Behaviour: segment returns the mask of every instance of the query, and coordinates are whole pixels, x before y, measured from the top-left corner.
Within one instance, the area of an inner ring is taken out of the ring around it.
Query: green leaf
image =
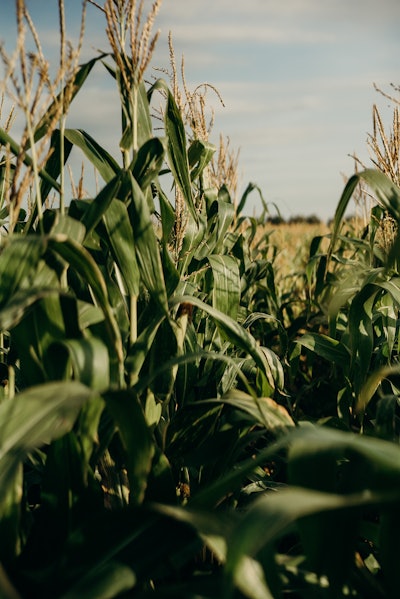
[[[22,156],[22,160],[25,165],[33,169],[33,162],[31,157],[22,148],[4,129],[0,128],[0,144],[4,146],[9,148],[10,151],[15,157]],[[41,179],[47,183],[53,188],[60,193],[61,189],[59,183],[43,168],[39,169],[38,173]]]
[[[400,375],[400,366],[396,365],[390,365],[379,368],[370,374],[367,378],[359,394],[356,407],[356,412],[360,414],[364,412],[369,402],[372,398],[382,380],[386,379],[392,375]]]
[[[358,184],[362,181],[366,183],[378,201],[380,205],[391,212],[398,221],[400,217],[400,188],[384,174],[377,170],[371,169],[367,169],[362,172],[354,175],[349,179],[344,189],[335,213],[330,247],[328,252],[327,261],[328,265],[336,242],[346,209],[353,194]]]
[[[67,81],[62,92],[57,97],[47,110],[45,114],[36,127],[34,134],[35,142],[39,141],[45,134],[59,112],[61,99],[64,98],[63,114],[65,114],[68,108],[67,100],[70,104],[84,84],[87,78],[96,62],[103,59],[106,54],[100,54],[100,55],[84,64],[73,74],[69,81]]]
[[[77,339],[68,339],[50,346],[49,351],[60,351],[62,348],[66,353],[70,361],[73,378],[78,380],[92,389],[101,392],[108,388],[110,384],[109,375],[110,370],[109,365],[109,356],[107,348],[100,339],[91,337]]]
[[[328,361],[336,364],[347,370],[349,365],[350,357],[350,353],[345,345],[338,341],[323,334],[307,333],[300,338],[296,340],[296,343],[308,349]]]
[[[98,224],[108,208],[113,199],[117,197],[121,184],[120,176],[116,176],[108,182],[106,186],[102,189],[93,201],[88,204],[85,201],[85,210],[81,219],[82,224],[86,227],[86,235],[88,237]]]
[[[223,396],[219,401],[231,406],[236,409],[243,411],[253,418],[254,422],[264,425],[267,429],[284,428],[294,426],[294,422],[284,407],[280,405],[270,398],[263,397],[259,398],[250,396],[236,389],[234,389]]]
[[[18,394],[14,399],[3,402],[0,406],[0,436],[1,440],[0,461],[0,504],[4,501],[9,487],[19,465],[29,451],[59,438],[71,430],[81,408],[92,395],[92,391],[81,383],[74,381],[67,382],[53,382],[33,387]]]
[[[53,131],[51,138],[49,152],[49,157],[44,168],[55,181],[59,177],[61,170],[61,136],[60,131],[57,129]],[[43,179],[41,185],[41,191],[40,195],[42,203],[43,204],[54,186],[47,180]],[[72,145],[65,137],[63,140],[64,149],[63,147],[64,165],[67,161],[72,149]],[[37,209],[35,205],[35,213]],[[30,219],[32,223],[32,215]]]
[[[124,203],[114,198],[109,205],[107,210],[104,215],[103,218],[108,235],[111,248],[115,262],[122,275],[126,289],[129,295],[138,297],[139,293],[140,280],[139,267],[137,262],[133,232],[129,218],[128,211]]]
[[[346,510],[352,507],[372,504],[371,498],[362,494],[343,496],[293,487],[276,493],[267,494],[255,500],[235,528],[229,540],[227,559],[225,571],[227,576],[226,597],[230,597],[230,591],[241,569],[244,557],[254,557],[262,549],[269,546],[280,538],[288,529],[291,524],[300,518],[323,512],[335,510]],[[273,574],[266,571],[267,583]],[[323,551],[322,546],[319,551]]]
[[[82,130],[78,129],[66,129],[64,133],[65,137],[73,144],[81,149],[85,155],[97,170],[106,183],[110,181],[120,172],[120,167],[113,157],[92,138],[89,134]]]
[[[196,224],[198,221],[198,214],[193,199],[189,166],[185,129],[182,121],[182,117],[171,92],[167,89],[167,104],[165,114],[165,129],[167,137],[167,144],[170,166],[175,182],[178,186],[184,198],[189,211]]]
[[[1,282],[0,291],[0,305],[5,304],[20,287],[23,283],[27,284],[29,280],[33,283],[39,262],[46,248],[46,243],[44,238],[34,237],[13,237],[8,240],[7,244],[3,249],[0,255],[0,278]]]
[[[138,150],[130,167],[133,175],[143,191],[155,180],[158,175],[163,163],[165,151],[163,141],[159,138],[151,138],[144,143]]]
[[[229,315],[232,319],[236,320],[240,301],[240,277],[238,264],[236,259],[230,256],[224,255],[211,255],[208,259],[212,269],[214,282],[212,289],[212,299],[213,307]]]
[[[374,344],[374,336],[372,319],[373,317],[373,309],[378,291],[377,287],[370,285],[366,285],[361,290],[354,298],[350,306],[349,321],[350,346],[352,354],[352,362],[353,382],[357,395],[360,390],[370,369],[371,360]]]
[[[122,441],[126,450],[128,475],[131,490],[130,497],[130,503],[136,505],[141,504],[144,498],[148,477],[151,470],[152,460],[155,452],[155,448],[150,430],[147,424],[144,412],[136,394],[129,390],[123,391],[104,393],[106,404],[112,415],[119,430]]]
[[[188,152],[188,159],[191,170],[191,180],[192,182],[203,174],[203,172],[212,159],[216,149],[215,145],[210,143],[195,139],[190,145]]]
[[[127,173],[128,181],[131,191],[131,202],[128,208],[135,242],[136,256],[140,271],[141,280],[154,300],[159,306],[163,312],[167,313],[168,307],[167,296],[158,242],[146,200],[140,187],[133,177],[131,173]]]
[[[238,323],[227,315],[212,307],[193,296],[179,296],[173,298],[172,303],[174,305],[182,303],[192,304],[211,316],[217,325],[222,335],[230,342],[249,354],[267,378],[270,385],[274,389],[276,385],[281,379],[281,372],[271,365],[271,360],[267,359],[266,355],[257,343],[254,337]]]
[[[123,354],[121,333],[114,315],[113,310],[108,298],[107,288],[103,277],[99,268],[91,255],[84,247],[62,234],[58,234],[48,238],[49,247],[63,258],[88,283],[92,290],[97,303],[102,310],[105,318],[106,329],[110,342],[110,363],[117,362],[117,371],[113,373],[117,380],[121,380],[122,374]]]
[[[60,596],[60,599],[75,599],[78,597],[81,599],[112,599],[124,592],[128,591],[134,587],[136,583],[136,577],[131,568],[124,564],[112,560],[92,569],[77,582],[64,594]]]

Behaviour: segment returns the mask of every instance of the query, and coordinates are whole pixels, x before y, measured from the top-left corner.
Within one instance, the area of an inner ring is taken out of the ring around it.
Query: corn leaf
[[[152,461],[155,451],[153,440],[140,402],[135,393],[129,390],[125,391],[109,392],[103,395],[107,405],[118,427],[122,441],[126,450],[128,475],[131,488],[130,503],[136,505],[141,504],[144,498],[148,477],[151,469]]]
[[[128,207],[130,215],[130,219],[134,237],[137,261],[139,268],[141,279],[151,296],[165,313],[168,311],[168,307],[167,296],[158,241],[155,232],[146,200],[140,187],[133,177],[131,173],[127,173],[129,186],[131,191],[131,202]]]
[[[61,595],[59,599],[74,599],[78,597],[81,599],[109,599],[129,590],[135,586],[136,582],[136,577],[131,568],[124,564],[112,560],[92,569],[87,573],[65,593]]]
[[[89,338],[69,339],[51,345],[50,350],[59,352],[63,349],[66,353],[70,361],[72,372],[72,379],[80,381],[92,389],[101,392],[109,388],[110,383],[109,376],[109,356],[107,347],[97,338],[87,337]]]
[[[118,164],[111,155],[94,140],[89,134],[82,130],[78,129],[66,129],[64,133],[65,137],[73,144],[81,149],[85,155],[97,170],[104,180],[106,182],[110,182],[117,173],[121,170]]]
[[[276,381],[281,379],[281,373],[272,368],[264,353],[257,343],[254,337],[238,323],[229,316],[210,306],[196,297],[190,296],[177,296],[172,300],[173,305],[180,303],[188,303],[200,309],[211,316],[217,325],[222,335],[232,343],[250,355],[267,378],[270,385],[274,389],[276,385]]]
[[[46,248],[46,242],[43,238],[36,237],[15,237],[10,239],[0,254],[0,305],[5,304],[20,287],[23,282],[27,283],[29,280],[33,283],[39,262]]]
[[[323,334],[307,333],[295,341],[296,343],[308,349],[328,361],[336,364],[344,368],[348,368],[350,357],[350,352],[341,342]]]
[[[137,261],[134,238],[132,228],[130,223],[128,211],[124,203],[114,198],[110,203],[106,211],[103,216],[103,220],[107,231],[111,250],[116,264],[122,275],[128,295],[139,296],[140,275],[139,268]]]
[[[56,98],[50,106],[36,127],[34,134],[35,143],[38,141],[44,136],[55,117],[59,114],[61,98],[64,98],[63,114],[65,114],[68,108],[67,101],[68,100],[70,104],[84,84],[96,62],[103,59],[107,55],[103,53],[79,67],[79,68],[66,83],[63,90]]]
[[[211,255],[208,259],[212,269],[213,275],[212,299],[213,307],[222,312],[229,315],[232,319],[236,320],[238,312],[240,297],[240,277],[238,264],[236,259],[230,256],[224,255]]]
[[[0,436],[1,440],[0,461],[0,503],[6,498],[8,488],[19,465],[29,451],[59,438],[70,430],[74,424],[80,409],[92,394],[91,390],[77,381],[48,383],[30,388],[20,393],[11,401],[3,402],[0,406]]]
[[[169,164],[176,183],[179,187],[185,200],[188,209],[195,223],[198,223],[198,217],[197,210],[195,206],[192,193],[191,182],[187,149],[186,135],[181,115],[173,96],[169,90],[167,92],[167,104],[165,114],[165,129],[167,137],[167,144],[169,160]]]
[[[33,169],[33,163],[32,159],[10,135],[4,129],[0,128],[0,144],[9,148],[10,151],[15,157],[22,156],[22,160],[25,165]],[[53,188],[57,191],[61,190],[59,183],[43,168],[39,169],[38,173],[41,179],[47,183]]]

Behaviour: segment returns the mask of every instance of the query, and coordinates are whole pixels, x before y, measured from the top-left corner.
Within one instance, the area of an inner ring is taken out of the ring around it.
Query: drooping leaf
[[[127,390],[125,391],[109,392],[104,395],[108,409],[109,409],[117,425],[124,445],[127,453],[127,467],[130,484],[130,503],[134,505],[138,505],[142,503],[147,485],[147,481],[150,471],[155,449],[151,433],[146,421],[145,415],[139,400],[134,392]]]
[[[282,374],[271,367],[271,361],[267,359],[265,354],[259,346],[253,336],[237,322],[230,317],[195,297],[191,296],[179,296],[173,298],[172,303],[175,305],[179,303],[188,303],[200,309],[211,316],[217,325],[221,333],[225,338],[238,347],[249,354],[254,360],[257,366],[264,373],[268,380],[273,390],[280,379]]]
[[[70,430],[75,422],[80,409],[93,393],[89,388],[76,381],[67,382],[52,382],[30,388],[20,393],[12,400],[4,402],[0,405],[0,432],[1,440],[0,463],[0,503],[6,498],[8,486],[12,480],[18,466],[29,451],[53,440],[59,438]]]
[[[295,342],[304,347],[305,347],[319,356],[332,363],[334,363],[344,368],[348,368],[350,358],[350,354],[346,346],[339,341],[323,334],[316,334],[311,332],[303,335]]]
[[[120,170],[120,167],[113,157],[92,138],[89,134],[82,130],[78,129],[66,129],[64,132],[65,137],[73,144],[81,149],[90,162],[93,164],[105,182],[111,181]]]

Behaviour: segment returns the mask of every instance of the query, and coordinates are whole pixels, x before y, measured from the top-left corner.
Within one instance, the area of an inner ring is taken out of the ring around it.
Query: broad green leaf
[[[62,166],[61,165],[61,137],[60,132],[57,128],[52,134],[50,143],[49,156],[44,168],[54,180],[57,180],[60,174]],[[41,185],[41,193],[40,193],[42,204],[43,204],[54,186],[51,183],[44,179],[43,178]],[[66,163],[70,155],[72,149],[72,145],[68,140],[64,138],[63,141],[64,148],[63,149],[64,164]],[[32,217],[30,217],[31,222],[33,222]]]
[[[168,198],[162,190],[160,186],[158,186],[157,191],[159,196],[160,204],[161,221],[162,231],[162,239],[165,245],[170,241],[170,237],[172,233],[175,223],[175,211]]]
[[[140,275],[143,283],[152,297],[164,312],[168,310],[166,290],[158,242],[146,200],[140,187],[133,177],[131,173],[127,173],[129,183],[131,191],[131,202],[128,208],[129,210],[136,251],[136,256],[140,271]]]
[[[196,139],[190,144],[188,151],[188,159],[191,172],[191,182],[195,181],[196,178],[201,177],[205,169],[212,159],[216,151],[215,145],[208,142],[206,142]]]
[[[39,261],[46,249],[46,243],[44,239],[36,236],[32,237],[14,237],[8,240],[7,243],[0,253],[0,306],[8,301],[20,287],[23,282],[26,285],[29,282],[33,284]]]
[[[135,385],[139,378],[139,374],[142,367],[149,354],[156,335],[159,328],[165,317],[165,314],[152,310],[150,305],[146,312],[152,311],[153,313],[149,316],[149,320],[145,327],[140,332],[136,340],[129,349],[127,357],[125,361],[125,366],[130,377],[131,385]]]
[[[394,365],[390,365],[388,366],[384,366],[371,373],[366,380],[359,394],[356,407],[356,412],[360,414],[364,412],[369,402],[372,398],[381,382],[392,375],[400,375],[400,366]]]
[[[344,511],[354,507],[361,507],[371,505],[377,498],[373,494],[369,496],[362,493],[353,495],[343,496],[293,487],[276,493],[267,494],[255,500],[247,512],[236,526],[229,540],[226,568],[228,590],[232,586],[242,566],[243,557],[254,557],[263,548],[277,541],[288,529],[290,525],[300,518],[311,515],[334,510]],[[271,575],[266,572],[267,582]],[[228,591],[227,597],[231,596]]]
[[[111,306],[108,297],[106,284],[99,268],[93,258],[85,248],[64,235],[58,234],[48,238],[49,247],[67,261],[70,266],[77,271],[82,278],[88,283],[92,290],[97,303],[104,313],[107,330],[111,345],[110,350],[111,358],[110,362],[117,361],[118,371],[115,375],[120,379],[122,375],[121,368],[122,367],[123,355],[121,333],[118,326]]]
[[[87,236],[93,231],[100,221],[113,199],[117,197],[121,184],[120,177],[116,176],[108,182],[104,188],[99,193],[96,197],[86,208],[82,217],[81,221],[86,228]]]
[[[352,364],[353,382],[357,394],[359,392],[369,371],[374,344],[373,321],[372,323],[374,305],[378,291],[377,287],[370,285],[366,285],[355,297],[351,304],[349,314],[349,323],[350,345],[352,356]]]
[[[0,128],[0,145],[2,145],[9,148],[10,151],[15,157],[22,156],[22,160],[25,165],[29,167],[33,168],[33,162],[31,157],[22,148],[4,129]],[[59,183],[43,168],[39,169],[38,173],[41,179],[47,183],[58,192],[62,190],[61,189]]]
[[[145,415],[139,400],[134,392],[128,390],[124,391],[104,393],[106,404],[112,415],[118,428],[123,443],[127,453],[126,453],[128,476],[130,483],[130,503],[133,505],[138,505],[142,503],[147,485],[147,480],[150,472],[155,449],[151,433],[146,421]]]
[[[140,279],[139,268],[136,257],[135,246],[132,227],[130,223],[128,211],[124,203],[114,198],[109,205],[107,210],[103,216],[104,223],[108,234],[111,249],[117,266],[122,275],[128,295],[139,296],[139,291]]]
[[[254,421],[263,425],[268,429],[292,427],[295,423],[285,408],[270,398],[266,397],[253,397],[238,390],[234,389],[227,393],[219,400],[225,404],[230,405],[236,409],[244,411],[252,417]]]
[[[238,263],[236,259],[227,255],[213,255],[208,258],[213,274],[212,301],[213,307],[228,315],[236,321],[240,299],[240,279]]]
[[[197,221],[189,214],[187,223],[185,229],[185,234],[182,242],[182,246],[179,253],[178,264],[177,266],[180,273],[186,275],[190,268],[191,263],[199,247],[201,247],[206,236],[207,224],[207,218],[205,213],[204,204],[203,209],[198,216]]]
[[[347,370],[350,362],[350,354],[346,346],[341,343],[341,342],[323,334],[310,333],[306,333],[295,342],[308,349],[328,361],[336,364]]]
[[[207,229],[194,255],[197,260],[201,260],[208,257],[211,254],[219,254],[226,253],[224,246],[229,227],[232,225],[234,217],[234,209],[233,205],[221,200],[214,201],[208,214]]]
[[[85,235],[85,228],[83,224],[75,219],[66,214],[56,213],[55,221],[51,229],[51,234],[64,234],[73,239],[78,243],[82,243],[84,239]]]
[[[184,303],[191,304],[210,315],[217,325],[222,335],[233,344],[249,354],[267,378],[270,385],[274,389],[276,385],[276,381],[281,378],[281,373],[271,368],[271,365],[265,354],[259,346],[253,336],[238,323],[229,316],[212,307],[195,297],[189,296],[182,296],[178,297],[174,297],[172,301],[173,305]]]
[[[136,577],[131,568],[124,564],[113,561],[108,561],[91,570],[77,582],[64,594],[60,595],[60,599],[75,599],[78,597],[81,599],[112,599],[117,596],[132,589],[136,583]]]
[[[78,129],[66,129],[64,133],[65,137],[73,144],[81,149],[85,155],[97,170],[106,183],[110,181],[120,172],[120,167],[113,157],[92,138],[89,134],[82,130]]]
[[[101,392],[106,390],[110,386],[109,374],[110,370],[109,365],[109,356],[107,348],[100,339],[92,337],[75,339],[67,339],[51,346],[49,351],[57,350],[58,351],[64,350],[69,358],[72,371],[73,379],[78,380],[92,389]]]
[[[116,71],[105,65],[108,70],[116,79],[120,95],[122,114],[122,127],[123,133],[119,145],[122,150],[134,152],[152,137],[152,125],[150,113],[150,97],[148,95],[144,81],[140,81],[138,85],[134,83],[127,88],[118,68]]]
[[[394,214],[398,220],[400,216],[400,188],[384,174],[377,170],[367,169],[362,172],[354,175],[349,179],[344,189],[335,213],[333,229],[327,263],[329,263],[336,242],[346,209],[357,186],[361,182],[365,182],[368,186],[378,201],[380,205]]]
[[[239,202],[236,212],[237,215],[240,215],[243,211],[249,196],[251,192],[255,190],[258,192],[263,208],[263,216],[260,218],[265,220],[265,216],[269,213],[268,206],[264,199],[261,189],[253,183],[249,183]],[[273,203],[273,205],[279,216],[280,214],[279,210],[277,205]],[[264,215],[264,219],[263,218]]]
[[[18,394],[14,399],[3,402],[0,407],[0,502],[4,501],[10,484],[19,465],[29,451],[60,437],[70,431],[75,422],[81,408],[92,395],[92,391],[81,383],[74,381],[67,382],[52,382],[30,388]]]
[[[0,330],[4,331],[9,330],[17,326],[36,302],[45,298],[59,296],[59,290],[54,288],[49,289],[33,287],[29,289],[22,289],[13,294],[8,302],[0,309]]]
[[[169,164],[174,177],[175,184],[178,186],[185,200],[188,209],[195,223],[199,221],[196,207],[194,203],[191,185],[187,147],[186,135],[180,111],[171,92],[167,89],[167,104],[165,114],[165,130],[167,137],[167,144],[169,159]]]
[[[144,143],[138,150],[130,167],[133,175],[143,191],[156,179],[163,163],[165,151],[164,147],[163,140],[159,138],[151,138]]]

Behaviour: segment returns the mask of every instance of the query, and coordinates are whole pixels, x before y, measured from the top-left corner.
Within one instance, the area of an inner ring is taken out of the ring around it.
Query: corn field
[[[12,117],[2,114],[0,133],[0,599],[62,599],[155,598],[159,599],[386,598],[399,598],[400,477],[399,414],[400,201],[397,105],[392,136],[387,137],[375,107],[372,142],[377,158],[373,168],[358,169],[345,185],[331,226],[302,245],[300,260],[281,263],[285,248],[264,225],[270,209],[257,186],[250,184],[237,199],[236,156],[223,141],[218,149],[209,140],[202,87],[192,92],[179,84],[171,41],[172,78],[145,80],[158,35],[152,30],[161,2],[156,0],[145,18],[143,1],[111,0],[90,5],[103,12],[109,47],[84,64],[79,63],[80,44],[73,50],[65,41],[63,1],[59,0],[61,64],[54,77],[24,2],[16,1],[19,38],[15,57],[1,49],[7,93],[25,122],[20,138],[13,138]],[[96,67],[114,81],[121,126],[118,157],[96,142],[96,132],[68,128],[68,111]],[[74,173],[72,189],[66,180],[72,149],[94,168],[99,189],[88,195],[82,173]],[[374,201],[361,228],[344,223],[344,215],[351,201],[366,192]],[[245,217],[246,199],[258,192],[263,211],[259,217]],[[36,53],[27,53],[24,42],[28,31],[36,45]]]

